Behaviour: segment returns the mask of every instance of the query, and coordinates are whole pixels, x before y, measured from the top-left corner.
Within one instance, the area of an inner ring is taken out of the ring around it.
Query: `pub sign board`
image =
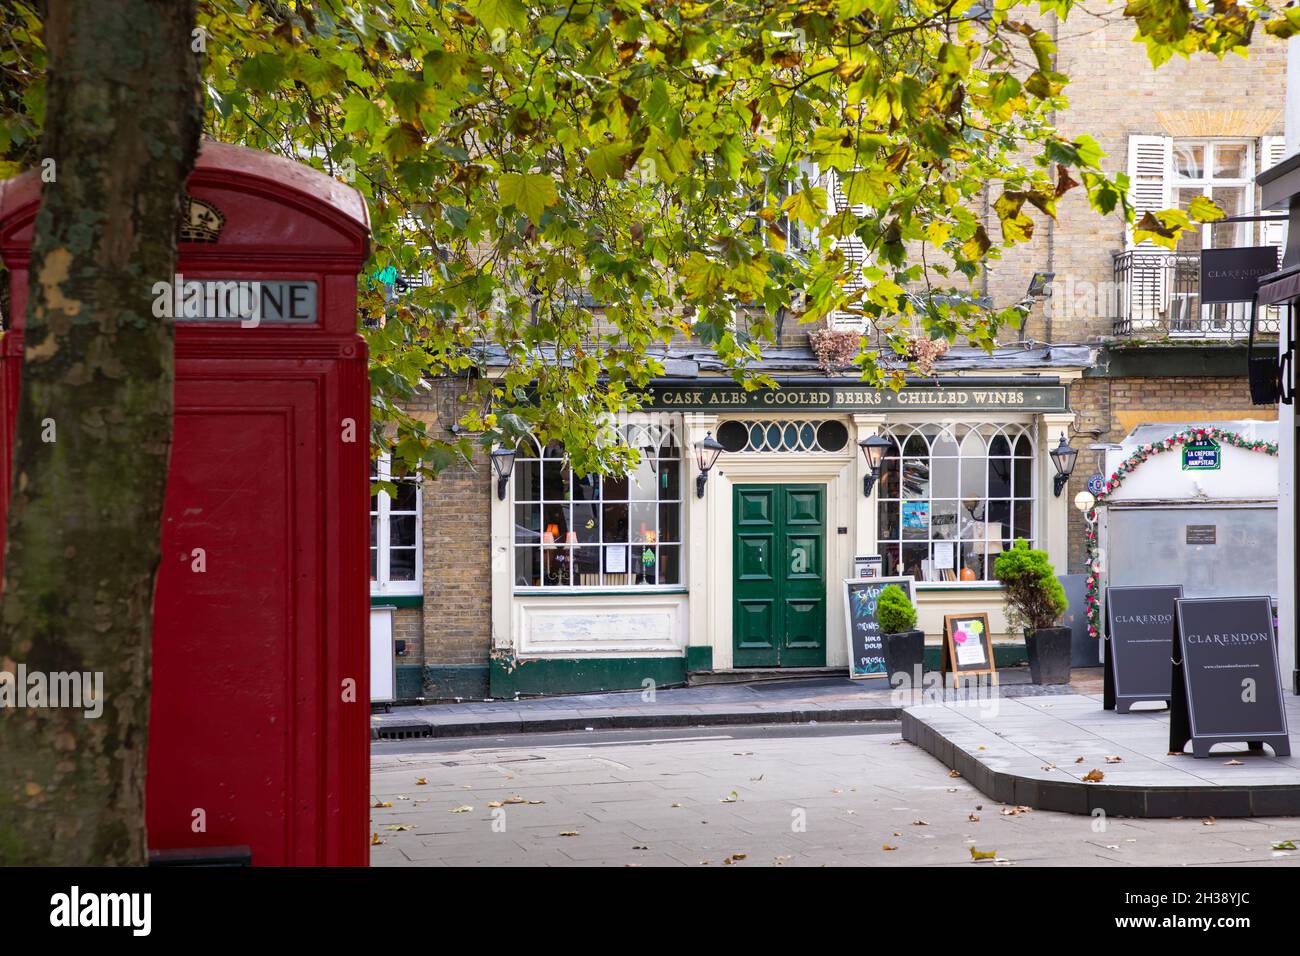
[[[1268,743],[1277,756],[1290,756],[1290,746],[1277,653],[1271,600],[1268,596],[1248,597],[1183,598],[1176,600],[1176,633],[1171,692],[1170,752],[1183,752],[1189,739],[1194,757],[1208,757],[1213,743],[1246,742],[1252,750],[1260,750]]]
[[[848,381],[841,385],[803,384],[794,381],[777,388],[759,388],[749,391],[732,382],[691,384],[650,385],[645,394],[645,408],[654,410],[791,411],[1017,411],[1050,412],[1067,410],[1067,388],[1058,384],[1036,384],[1029,379],[1021,385],[975,385],[909,386],[896,391],[886,388],[877,389],[860,383]]]
[[[1252,302],[1256,294],[1260,277],[1277,271],[1279,267],[1278,250],[1273,245],[1236,248],[1209,248],[1201,250],[1199,284],[1200,300],[1203,305],[1219,303]]]
[[[900,576],[844,579],[846,626],[850,664],[850,677],[856,679],[888,678],[883,646],[883,630],[877,617],[879,595],[888,585],[895,584],[902,588],[910,601],[915,601],[913,578]]]
[[[1183,595],[1182,585],[1111,587],[1106,588],[1107,639],[1104,678],[1103,708],[1128,713],[1134,703],[1145,701],[1169,703],[1171,691],[1171,660],[1173,652],[1175,602]]]

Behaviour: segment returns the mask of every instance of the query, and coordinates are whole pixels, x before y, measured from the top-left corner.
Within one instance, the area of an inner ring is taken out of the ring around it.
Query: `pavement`
[[[827,677],[817,678],[566,696],[393,707],[390,712],[372,714],[372,739],[389,740],[611,729],[635,729],[756,724],[803,724],[897,720],[912,696],[881,686],[884,682]],[[1005,697],[1053,695],[1100,688],[1101,668],[1075,670],[1072,685],[1040,686],[1031,684],[1027,667],[1001,669],[996,693]]]
[[[1054,697],[933,702],[907,708],[902,724],[904,738],[921,746],[991,796],[1041,808],[1086,814],[1100,811],[1128,816],[1262,816],[1300,813],[1300,740],[1293,739],[1293,756],[1276,757],[1271,750],[1251,751],[1242,743],[1216,745],[1208,758],[1169,750],[1169,712],[1166,708],[1136,709],[1126,714],[1103,710],[1101,694],[1067,694]],[[1286,695],[1287,725],[1300,728],[1300,698]]]
[[[919,748],[900,740],[898,723],[877,722],[583,732],[437,740],[380,741],[372,744],[372,863],[377,866],[808,866],[831,865],[997,867],[1051,866],[1102,867],[1227,864],[1290,866],[1300,863],[1300,851],[1285,850],[1288,840],[1300,846],[1300,819],[1131,819],[1080,816],[996,803]],[[1127,878],[1113,873],[1105,885],[1117,886]],[[1136,890],[1149,874],[1134,875]]]

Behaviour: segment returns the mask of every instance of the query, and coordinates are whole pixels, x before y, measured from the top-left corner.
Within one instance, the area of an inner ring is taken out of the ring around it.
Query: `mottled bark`
[[[171,322],[152,316],[153,283],[170,279],[175,270],[175,237],[184,183],[196,156],[201,122],[193,3],[185,0],[48,0],[45,23],[50,67],[43,156],[54,160],[56,181],[44,183],[33,248],[21,393],[17,421],[0,620],[0,663],[42,672],[103,672],[103,716],[89,720],[80,709],[0,710],[0,862],[41,864],[137,864],[145,861],[144,784],[149,697],[151,614],[172,429],[173,342]]]

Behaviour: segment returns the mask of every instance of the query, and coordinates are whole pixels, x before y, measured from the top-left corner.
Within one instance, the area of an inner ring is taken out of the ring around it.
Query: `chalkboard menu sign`
[[[943,652],[942,656],[941,673],[953,673],[959,675],[989,674],[996,677],[996,672],[991,631],[986,613],[945,615]]]
[[[855,679],[888,678],[882,639],[883,632],[877,616],[879,594],[890,584],[899,585],[910,600],[914,602],[913,577],[876,577],[845,580],[846,629],[850,662],[850,676]]]
[[[1157,701],[1169,704],[1174,630],[1175,601],[1182,596],[1182,585],[1109,587],[1106,591],[1107,635],[1104,670],[1103,708],[1123,714],[1130,711],[1132,704],[1141,701]]]
[[[1214,743],[1247,742],[1252,750],[1261,750],[1266,742],[1277,756],[1290,756],[1290,746],[1277,655],[1270,597],[1250,597],[1178,599],[1175,612],[1176,636],[1172,678],[1169,751],[1182,752],[1190,739],[1194,757],[1208,757]]]

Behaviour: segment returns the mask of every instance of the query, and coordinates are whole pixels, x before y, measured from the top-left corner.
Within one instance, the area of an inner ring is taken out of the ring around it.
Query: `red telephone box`
[[[154,606],[153,679],[147,778],[147,824],[151,851],[247,846],[254,865],[366,865],[369,733],[367,536],[369,519],[368,386],[365,344],[357,332],[356,281],[368,252],[368,212],[358,191],[309,167],[247,148],[205,141],[189,184],[171,305],[176,325],[175,433],[164,512],[161,565]],[[39,178],[30,173],[0,185],[0,256],[11,271],[13,328],[3,339],[0,509],[7,508],[33,223],[39,198]]]

